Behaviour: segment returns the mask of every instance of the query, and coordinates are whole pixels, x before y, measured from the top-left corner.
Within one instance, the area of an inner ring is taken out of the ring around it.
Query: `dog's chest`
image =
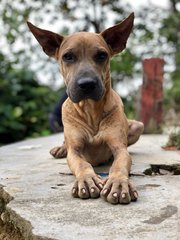
[[[85,146],[84,153],[85,157],[89,163],[93,166],[97,166],[108,161],[109,161],[110,157],[111,159],[112,154],[107,144],[103,143],[104,142],[99,143],[95,141],[91,142],[93,143],[87,142]]]

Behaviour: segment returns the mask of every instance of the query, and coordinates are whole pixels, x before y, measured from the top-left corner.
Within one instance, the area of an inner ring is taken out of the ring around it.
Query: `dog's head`
[[[75,104],[85,99],[92,99],[96,101],[100,100],[104,94],[107,87],[106,85],[109,78],[109,60],[111,56],[120,52],[125,49],[127,40],[133,27],[134,15],[132,12],[124,21],[100,33],[78,32],[68,36],[64,37],[58,34],[38,28],[29,22],[27,23],[31,31],[47,55],[55,58],[59,63],[61,72],[67,87],[67,91],[70,98]]]

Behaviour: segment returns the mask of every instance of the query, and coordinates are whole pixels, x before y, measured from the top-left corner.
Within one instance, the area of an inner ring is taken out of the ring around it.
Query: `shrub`
[[[180,149],[180,129],[178,132],[174,132],[169,135],[169,138],[167,143],[165,147],[176,147],[179,151]]]
[[[39,84],[35,75],[33,72],[26,69],[14,69],[13,64],[7,61],[1,53],[0,55],[0,66],[2,70],[0,73],[0,94],[1,98],[0,105],[0,143],[8,143],[16,141],[21,140],[28,137],[32,137],[49,134],[50,132],[48,124],[48,115],[54,105],[59,97],[57,92],[53,91],[50,87]]]

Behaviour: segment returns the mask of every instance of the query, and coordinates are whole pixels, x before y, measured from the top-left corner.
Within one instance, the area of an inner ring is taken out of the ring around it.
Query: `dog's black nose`
[[[93,78],[86,77],[84,78],[80,78],[77,82],[78,86],[82,91],[86,93],[91,92],[94,90],[95,90],[95,89],[97,85],[97,79]]]

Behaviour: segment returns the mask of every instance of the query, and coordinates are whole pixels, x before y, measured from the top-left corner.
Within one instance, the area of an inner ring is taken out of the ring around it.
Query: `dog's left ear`
[[[33,25],[32,23],[28,22],[27,23],[27,24],[30,30],[33,34],[41,46],[42,46],[43,50],[48,56],[53,57],[57,59],[57,51],[59,48],[63,40],[63,36],[60,35],[56,33],[39,28]]]
[[[132,29],[134,20],[134,13],[131,13],[125,20],[118,24],[112,27],[111,27],[100,33],[108,45],[111,51],[112,56],[113,55],[118,53],[125,49],[127,41]]]

